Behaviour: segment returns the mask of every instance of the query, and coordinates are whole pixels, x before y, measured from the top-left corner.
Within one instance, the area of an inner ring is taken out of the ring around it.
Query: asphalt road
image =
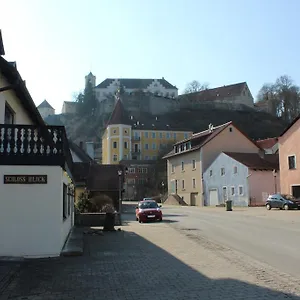
[[[180,230],[185,229],[191,234],[198,235],[247,255],[261,262],[266,263],[280,271],[300,278],[300,211],[283,211],[275,210],[267,211],[263,208],[237,209],[231,212],[226,212],[224,208],[173,207],[164,206],[163,211],[166,222]]]

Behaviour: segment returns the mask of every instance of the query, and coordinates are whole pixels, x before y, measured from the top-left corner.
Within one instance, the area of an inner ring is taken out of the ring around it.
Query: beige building
[[[203,178],[203,174],[220,153],[224,151],[232,152],[251,153],[258,153],[262,151],[259,146],[237,128],[231,121],[227,123],[216,127],[210,125],[207,130],[194,134],[189,138],[181,141],[175,144],[173,150],[164,157],[167,161],[168,185],[168,194],[178,194],[189,205],[203,206],[206,198]]]

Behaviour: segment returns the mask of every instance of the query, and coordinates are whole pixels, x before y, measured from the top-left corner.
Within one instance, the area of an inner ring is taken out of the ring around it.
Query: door
[[[196,206],[197,198],[198,193],[191,193],[191,200],[190,198],[191,201],[190,202],[191,206]]]
[[[216,189],[211,189],[213,190],[209,190],[209,205],[211,206],[215,206],[219,204],[218,195],[218,190]]]
[[[227,188],[227,187],[223,187],[222,190],[222,198],[224,204],[228,199]]]
[[[293,186],[292,187],[292,195],[297,199],[299,199],[300,197],[300,185],[295,185]]]

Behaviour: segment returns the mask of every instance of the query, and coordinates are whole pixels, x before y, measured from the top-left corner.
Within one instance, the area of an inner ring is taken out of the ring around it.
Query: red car
[[[140,201],[137,207],[136,208],[136,220],[140,222],[138,223],[146,222],[151,220],[155,220],[162,221],[162,217],[163,217],[161,209],[161,205],[158,205],[156,201],[152,200],[147,200],[143,201]]]

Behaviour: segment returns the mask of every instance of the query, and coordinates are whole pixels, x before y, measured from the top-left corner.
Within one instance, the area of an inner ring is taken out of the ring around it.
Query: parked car
[[[284,210],[295,209],[300,209],[300,200],[295,198],[294,196],[286,194],[275,194],[273,195],[269,195],[268,199],[266,201],[266,208],[269,210],[273,208],[286,209]]]
[[[140,223],[154,220],[161,221],[162,221],[163,215],[161,209],[161,205],[158,205],[156,201],[154,200],[144,200],[139,202],[137,207],[136,208],[136,220]]]

